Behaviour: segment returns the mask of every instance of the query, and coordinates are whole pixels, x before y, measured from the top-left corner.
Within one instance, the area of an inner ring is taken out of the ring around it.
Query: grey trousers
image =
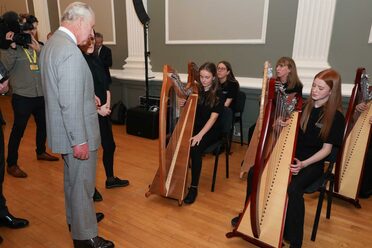
[[[97,151],[90,151],[88,160],[80,160],[73,157],[73,154],[67,154],[63,155],[64,163],[64,181],[65,203],[67,223],[71,225],[71,229],[72,239],[77,240],[85,240],[93,238],[98,235],[98,231],[95,208],[93,201],[93,197],[95,185],[97,156]]]

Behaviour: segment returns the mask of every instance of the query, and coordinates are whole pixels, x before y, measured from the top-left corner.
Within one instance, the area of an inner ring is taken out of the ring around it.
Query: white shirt
[[[68,36],[72,38],[75,44],[77,44],[77,40],[74,34],[68,29],[62,26],[61,26],[57,29],[59,30],[66,33]]]

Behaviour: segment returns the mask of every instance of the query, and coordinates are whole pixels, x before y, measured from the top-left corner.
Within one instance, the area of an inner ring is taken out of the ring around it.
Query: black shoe
[[[0,235],[0,245],[3,241],[3,239]]]
[[[103,198],[99,191],[95,188],[95,191],[93,196],[93,200],[94,202],[98,202],[103,200]]]
[[[7,215],[2,217],[0,217],[0,226],[4,226],[15,229],[20,228],[22,228],[28,226],[29,222],[29,221],[25,219],[17,218],[13,216],[10,214]]]
[[[59,159],[59,158],[50,154],[46,152],[44,152],[40,154],[37,154],[37,160],[52,161],[58,161]]]
[[[127,180],[123,180],[117,177],[112,177],[107,179],[105,185],[107,189],[118,187],[124,187],[129,185],[129,181]]]
[[[113,242],[108,240],[103,239],[102,237],[97,236],[93,238],[88,240],[73,240],[74,248],[114,248],[115,246]]]
[[[240,213],[239,215],[231,219],[231,223],[232,227],[234,227],[235,228],[238,224],[240,217]]]
[[[198,192],[197,187],[193,186],[192,185],[189,189],[188,193],[184,200],[184,203],[187,204],[191,204],[195,202],[197,195]]]
[[[100,212],[97,212],[96,215],[97,223],[98,223],[102,220],[104,219],[104,214]]]

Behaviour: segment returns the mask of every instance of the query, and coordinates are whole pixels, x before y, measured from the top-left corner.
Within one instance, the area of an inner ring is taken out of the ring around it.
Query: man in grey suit
[[[42,84],[45,97],[48,143],[53,152],[62,154],[64,161],[64,185],[66,214],[67,222],[71,229],[74,247],[96,247],[105,248],[114,247],[113,243],[98,236],[98,229],[93,200],[96,172],[97,151],[100,141],[99,127],[96,109],[93,80],[88,66],[81,52],[77,46],[85,43],[90,35],[94,38],[93,29],[95,22],[95,15],[90,6],[84,3],[74,2],[67,7],[63,14],[60,27],[47,42],[40,56]]]

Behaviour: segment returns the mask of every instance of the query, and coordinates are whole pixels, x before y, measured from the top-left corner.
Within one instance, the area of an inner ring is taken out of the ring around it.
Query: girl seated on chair
[[[330,154],[333,146],[340,146],[342,143],[345,121],[342,111],[341,78],[339,74],[333,69],[328,69],[318,73],[314,78],[310,95],[304,106],[300,121],[300,126],[297,141],[294,163],[289,166],[293,176],[288,187],[288,203],[285,226],[284,239],[290,242],[292,248],[302,247],[305,208],[303,195],[306,188],[323,175],[323,167],[325,158]],[[252,177],[248,177],[248,183],[247,194],[249,197],[251,190],[251,181]],[[280,123],[285,126],[285,122]]]
[[[284,239],[290,241],[291,247],[302,247],[305,209],[303,195],[306,188],[322,176],[323,172],[324,159],[330,154],[333,146],[340,146],[342,142],[345,124],[345,120],[342,111],[341,80],[339,73],[332,69],[328,69],[318,73],[315,77],[312,86],[310,96],[305,104],[301,118],[294,162],[290,165],[290,169],[293,175],[288,190],[288,203],[286,221],[285,226]]]
[[[196,112],[193,134],[194,136],[190,139],[191,145],[190,155],[191,159],[191,170],[192,178],[190,187],[187,195],[184,200],[184,203],[189,204],[193,203],[197,197],[199,181],[202,165],[202,155],[208,146],[217,141],[220,137],[221,131],[219,125],[217,124],[217,120],[224,108],[220,91],[218,89],[217,69],[214,63],[207,62],[200,66],[199,70],[200,80],[200,84],[198,84],[198,102]]]
[[[226,61],[220,61],[217,65],[217,75],[221,90],[224,97],[224,106],[230,108],[234,110],[235,103],[239,90],[239,84],[235,77],[230,63]]]
[[[302,98],[302,91],[303,85],[298,76],[297,72],[297,68],[295,63],[293,59],[289,57],[280,57],[277,62],[275,67],[276,79],[276,86],[280,86],[283,87],[286,94],[297,93]],[[249,196],[251,192],[251,185],[253,174],[253,165],[248,172],[247,183],[246,195],[245,204],[246,205]],[[239,215],[230,221],[234,227],[239,219]],[[250,133],[253,133],[256,123],[250,127]]]

